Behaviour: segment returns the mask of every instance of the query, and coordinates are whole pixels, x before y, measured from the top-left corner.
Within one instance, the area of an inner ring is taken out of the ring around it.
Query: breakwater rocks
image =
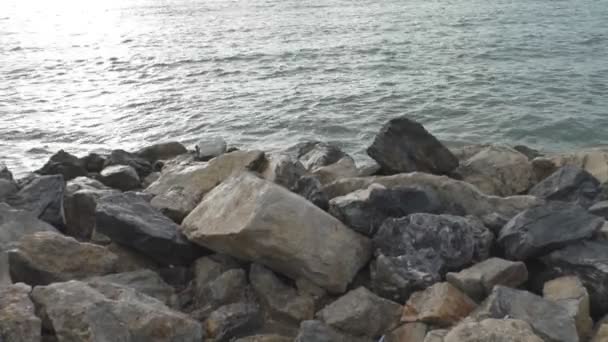
[[[412,342],[520,341],[539,342],[608,341],[608,185],[608,149],[593,149],[567,154],[546,155],[522,146],[479,145],[448,149],[420,124],[403,117],[389,121],[370,144],[368,154],[378,163],[359,168],[350,156],[330,143],[308,142],[270,153],[232,148],[220,138],[199,142],[193,151],[176,142],[153,145],[136,152],[116,150],[107,155],[92,154],[79,158],[61,150],[38,171],[16,180],[5,166],[0,166],[0,342],[148,341],[331,342],[363,341]]]

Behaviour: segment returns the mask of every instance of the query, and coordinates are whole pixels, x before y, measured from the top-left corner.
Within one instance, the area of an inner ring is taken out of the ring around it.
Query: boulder
[[[212,160],[208,164],[198,163],[163,170],[159,179],[153,183],[145,191],[155,196],[151,202],[153,206],[177,222],[181,222],[200,202],[204,195],[231,175],[235,173],[240,173],[247,170],[256,171],[260,170],[264,163],[264,153],[259,151],[238,151],[224,154]]]
[[[571,153],[566,153],[548,156],[549,160],[558,168],[567,165],[576,166],[590,173],[601,182],[608,181],[608,148],[604,147],[600,147],[598,148],[594,148],[578,151]]]
[[[219,137],[211,137],[211,138],[200,140],[195,146],[196,155],[199,160],[205,161],[219,156],[223,154],[227,151],[227,143],[223,138]]]
[[[372,342],[373,340],[368,337],[355,337],[335,329],[317,320],[309,320],[301,323],[299,332],[294,342]]]
[[[136,155],[144,159],[151,163],[153,163],[159,160],[164,160],[171,159],[178,156],[182,154],[186,154],[188,151],[185,146],[180,143],[175,141],[170,141],[172,142],[167,142],[154,144],[143,148],[134,153]]]
[[[136,171],[133,167],[126,165],[113,165],[103,169],[101,172],[100,177],[101,182],[110,187],[123,191],[127,191],[136,189],[141,187],[141,181]]]
[[[106,294],[80,281],[67,282],[35,287],[32,293],[32,298],[43,318],[43,324],[50,329],[54,330],[59,341],[110,341],[133,342],[141,341],[154,342],[200,342],[203,338],[203,332],[200,324],[181,313],[172,310],[159,301],[128,288],[114,288],[111,293]]]
[[[304,199],[275,184],[262,179],[250,173],[244,173],[227,180],[207,194],[201,203],[182,222],[182,231],[192,241],[215,251],[231,255],[244,260],[255,261],[295,279],[305,277],[322,287],[335,292],[342,292],[355,275],[369,260],[371,252],[369,240],[347,228],[339,221]]]
[[[403,187],[387,188],[378,184],[372,184],[367,189],[359,190],[346,195],[333,198],[329,203],[329,212],[348,226],[358,232],[368,236],[373,236],[382,223],[388,218],[402,217],[414,213],[435,213],[440,211],[441,204],[435,192],[430,189],[419,187]]]
[[[38,232],[24,237],[17,243],[15,248],[8,251],[8,257],[11,277],[14,282],[22,282],[32,285],[45,285],[50,283],[84,278],[97,275],[103,275],[117,271],[119,260],[117,256],[102,246],[86,243],[81,243],[74,239],[54,232]]]
[[[293,342],[293,338],[288,337],[274,334],[266,334],[262,335],[257,335],[240,338],[234,341],[237,342]]]
[[[4,163],[0,161],[0,179],[8,180],[10,181],[14,180],[12,174],[8,168]]]
[[[602,201],[596,203],[588,209],[589,212],[594,215],[602,217],[605,219],[608,219],[608,201]]]
[[[389,333],[384,336],[384,342],[423,342],[425,338],[427,330],[427,325],[423,323],[415,322],[417,323],[407,323],[395,329]]]
[[[209,315],[211,316],[203,323],[208,337],[218,342],[226,342],[231,341],[236,338],[249,335],[262,327],[263,321],[259,306],[254,303],[237,303],[225,305],[221,307]]]
[[[64,211],[66,224],[63,233],[81,240],[87,240],[91,239],[95,226],[95,211],[97,200],[101,197],[105,195],[118,192],[117,190],[111,189],[104,185],[99,181],[83,177],[79,177],[68,182],[66,190],[64,194]]]
[[[416,292],[410,296],[403,309],[403,314],[401,318],[402,322],[422,322],[438,326],[450,326],[456,323],[471,313],[476,307],[475,302],[465,294],[448,283],[444,282],[435,284],[423,291]]]
[[[332,164],[325,166],[321,166],[316,168],[311,171],[314,176],[323,184],[328,184],[332,182],[342,178],[346,178],[355,177],[359,175],[359,171],[353,159],[349,156],[345,156],[336,162]]]
[[[247,276],[245,271],[241,269],[229,269],[219,275],[206,283],[195,282],[194,296],[196,315],[197,317],[206,318],[210,313],[224,305],[233,304],[246,301],[250,298],[251,291],[247,281]]]
[[[419,123],[404,117],[399,117],[391,120],[383,126],[371,145],[367,150],[367,154],[380,164],[383,172],[387,174],[417,171],[439,174],[449,173],[457,167],[459,163],[458,159],[440,142]]]
[[[532,167],[534,175],[535,182],[537,183],[543,180],[555,172],[558,168],[552,160],[546,157],[535,157],[531,162]]]
[[[105,246],[108,250],[115,254],[119,257],[120,262],[118,266],[118,272],[127,272],[136,271],[144,269],[157,270],[161,270],[157,263],[138,252],[118,244],[114,243],[110,241],[110,243]]]
[[[131,166],[137,173],[140,178],[145,178],[149,174],[154,171],[152,164],[145,159],[140,157],[135,154],[127,152],[123,150],[113,150],[107,158],[104,164],[104,168],[115,165],[120,165]]]
[[[449,332],[444,338],[444,342],[543,342],[543,339],[536,335],[529,324],[522,320],[512,319],[486,319],[480,322],[464,322],[458,325]]]
[[[445,176],[439,176],[417,172],[412,173],[389,176],[362,177],[341,179],[324,187],[324,191],[330,199],[338,196],[342,196],[357,190],[364,189],[375,183],[382,185],[387,188],[402,187],[423,187],[431,189],[437,194],[446,213],[457,215],[472,215],[480,217],[494,213],[510,218],[523,210],[544,202],[532,196],[513,196],[505,198],[483,194],[474,186],[468,183],[452,179]]]
[[[329,206],[329,201],[326,195],[322,190],[322,186],[320,182],[313,176],[302,176],[297,182],[293,191],[294,193],[298,194],[306,199],[315,205],[323,210],[327,210]]]
[[[154,172],[153,172],[144,178],[142,181],[141,187],[144,188],[144,189],[148,187],[160,178],[161,173],[157,171],[156,171]]]
[[[341,159],[349,156],[334,144],[317,141],[310,141],[299,143],[286,149],[284,153],[290,156],[294,159],[300,161],[306,170],[311,171],[317,168],[330,165],[336,163]]]
[[[199,249],[188,241],[179,231],[179,227],[135,193],[123,193],[106,195],[98,200],[96,208],[96,230],[107,236],[115,242],[128,246],[162,264],[167,265],[176,265],[189,264],[202,254]]]
[[[474,185],[483,192],[490,195],[505,196],[509,196],[523,193],[531,187],[534,178],[532,166],[527,157],[521,153],[507,146],[493,145],[489,145],[464,161],[461,164],[457,171],[461,176],[464,181]]]
[[[590,214],[580,206],[572,203],[554,201],[528,209],[515,216],[502,228],[498,237],[498,242],[504,250],[506,257],[513,260],[522,260],[543,255],[572,243],[591,237],[603,225],[603,219]]]
[[[590,309],[589,296],[587,291],[580,280],[575,276],[566,276],[554,279],[545,283],[543,289],[543,298],[556,302],[564,307],[575,321],[576,327],[580,341],[588,341],[591,336],[593,327],[593,321],[590,316]]]
[[[475,301],[480,301],[490,294],[495,285],[501,285],[509,287],[518,287],[527,281],[528,277],[528,272],[526,266],[523,262],[515,262],[493,257],[481,262],[459,272],[455,273],[447,273],[446,277],[446,281],[462,291]]]
[[[501,286],[496,286],[491,294],[480,306],[472,316],[479,321],[489,318],[501,319],[505,317],[524,321],[530,324],[535,334],[547,342],[574,342],[578,341],[578,337],[574,320],[565,308],[560,305],[529,292]]]
[[[0,201],[3,201],[2,202],[8,197],[15,194],[18,190],[17,184],[12,180],[4,179],[0,179]]]
[[[272,315],[278,316],[277,319],[285,319],[300,322],[300,321],[312,319],[314,315],[315,303],[313,297],[305,295],[301,295],[297,293],[296,289],[286,284],[271,271],[261,265],[253,263],[250,269],[249,278],[252,286],[262,303]]]
[[[88,171],[83,161],[75,156],[62,150],[61,150],[51,156],[48,162],[40,169],[36,172],[42,175],[62,175],[66,181],[70,180],[74,178],[87,175]]]
[[[155,272],[145,269],[137,271],[118,273],[101,276],[92,277],[85,280],[88,285],[96,288],[100,288],[107,284],[112,284],[134,289],[136,291],[156,299],[162,302],[169,307],[176,307],[177,299],[174,288],[169,285]]]
[[[533,187],[529,192],[531,195],[548,200],[572,202],[579,204],[583,207],[587,208],[593,204],[596,197],[601,193],[600,183],[595,177],[588,172],[575,166],[566,165],[562,167]]]
[[[13,207],[17,209],[27,210],[31,212],[40,219],[57,227],[63,227],[65,222],[63,210],[63,198],[66,185],[62,175],[57,175],[34,177],[30,181],[26,182],[18,192],[5,201]]]
[[[100,173],[102,169],[103,169],[106,162],[106,158],[96,153],[91,153],[86,156],[80,159],[88,172],[93,173]]]
[[[21,283],[4,287],[0,287],[0,341],[15,342],[40,342],[42,331],[41,321],[35,314],[35,308],[29,297],[31,287]]]

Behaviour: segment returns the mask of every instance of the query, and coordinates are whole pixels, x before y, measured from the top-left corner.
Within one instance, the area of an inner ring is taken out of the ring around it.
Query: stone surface
[[[297,183],[292,191],[308,200],[315,205],[323,210],[327,210],[329,206],[329,201],[326,195],[322,190],[322,186],[315,176],[311,176],[305,175],[298,179]]]
[[[104,293],[79,281],[67,282],[35,287],[32,293],[32,298],[43,318],[43,324],[55,331],[59,341],[84,341],[88,342],[105,341],[136,342],[140,341],[155,342],[200,342],[203,338],[203,332],[200,324],[181,313],[172,310],[159,301],[128,288],[114,288],[111,293]]]
[[[566,276],[551,280],[545,283],[543,289],[543,297],[547,299],[555,302],[563,306],[574,319],[579,337],[581,341],[586,341],[591,337],[593,326],[593,321],[590,316],[590,309],[589,296],[587,291],[580,280],[574,276]]]
[[[96,153],[91,153],[86,156],[80,159],[88,172],[95,173],[100,173],[103,168],[106,161],[106,158]]]
[[[416,292],[410,296],[403,309],[402,322],[423,322],[429,324],[440,326],[450,326],[456,323],[471,313],[476,307],[475,302],[465,294],[449,283],[444,282],[435,284],[423,291]]]
[[[599,321],[596,325],[596,326],[593,337],[590,342],[603,342],[608,341],[608,319],[605,317]]]
[[[226,152],[227,148],[227,143],[223,138],[219,137],[213,137],[201,140],[195,145],[196,155],[199,160],[208,160],[221,155]]]
[[[337,145],[329,143],[317,141],[310,141],[299,143],[286,149],[284,153],[301,162],[305,169],[309,171],[336,163],[341,159],[345,157],[349,157],[346,153],[341,150]]]
[[[456,171],[462,176],[462,180],[474,185],[483,192],[490,195],[505,196],[509,196],[523,193],[531,187],[534,178],[532,166],[527,157],[521,153],[507,146],[493,145],[489,145],[464,161]]]
[[[372,184],[366,189],[356,191],[347,195],[333,198],[329,203],[329,212],[335,217],[339,219],[349,227],[362,234],[369,236],[373,236],[382,223],[389,217],[402,217],[414,213],[435,213],[440,211],[441,205],[437,195],[431,190],[425,188],[403,187],[387,188],[378,184]]]
[[[501,286],[496,286],[491,294],[480,306],[473,315],[475,319],[480,320],[490,318],[501,319],[508,316],[510,318],[524,321],[530,324],[534,332],[546,342],[574,342],[578,341],[578,337],[574,320],[569,314],[565,308],[560,305],[545,299],[529,292]]]
[[[249,173],[245,173],[229,179],[210,192],[199,205],[183,222],[182,231],[192,241],[215,251],[228,254],[244,260],[255,261],[295,279],[304,277],[329,290],[337,292],[343,291],[354,276],[368,261],[371,253],[369,240],[347,228],[340,222],[301,197],[290,192],[284,188]]]
[[[371,273],[372,284],[375,291],[383,296],[398,301],[405,301],[412,292],[423,289],[440,280],[446,272],[458,270],[471,264],[488,258],[493,240],[493,234],[483,226],[480,221],[471,217],[466,218],[448,215],[420,214],[413,214],[403,218],[387,219],[376,234],[373,240],[375,251],[377,258],[372,264]]]
[[[548,200],[572,202],[576,203],[586,208],[593,204],[596,197],[601,193],[600,183],[595,177],[586,171],[575,166],[566,165],[557,170],[532,188],[529,192],[529,194]]]
[[[36,171],[38,173],[42,175],[55,175],[59,174],[63,176],[66,181],[81,176],[86,176],[88,172],[83,161],[77,157],[68,153],[63,150],[61,150],[50,157],[49,161],[40,169]]]
[[[64,211],[66,223],[63,232],[78,239],[85,240],[91,239],[95,226],[95,211],[97,200],[101,197],[105,195],[117,192],[118,190],[111,189],[104,185],[99,181],[83,177],[79,177],[68,182],[66,190],[64,194]]]
[[[237,342],[293,342],[293,338],[288,337],[274,334],[266,334],[262,335],[257,335],[240,338],[234,341]]]
[[[228,342],[235,338],[246,336],[252,333],[263,325],[263,319],[258,305],[253,303],[236,303],[226,305],[221,307],[212,313],[207,319],[204,324],[207,336],[218,342]]]
[[[104,168],[115,165],[123,165],[130,166],[135,169],[137,173],[140,178],[145,178],[149,174],[154,171],[152,164],[145,159],[138,156],[132,153],[127,152],[123,150],[113,150],[107,158],[104,164]]]
[[[444,338],[447,334],[450,331],[446,329],[434,329],[429,331],[425,337],[424,342],[444,342]]]
[[[7,203],[13,207],[19,209],[28,210],[45,222],[49,223],[56,227],[62,227],[65,223],[63,211],[63,198],[66,185],[62,175],[45,176],[35,177],[25,183],[17,193],[7,199]]]
[[[177,222],[181,222],[200,202],[204,195],[234,173],[240,173],[247,170],[256,171],[260,170],[264,164],[264,153],[259,151],[237,151],[230,153],[224,154],[212,160],[208,164],[200,163],[189,164],[163,170],[159,179],[147,188],[146,192],[155,195],[150,204]]]
[[[122,191],[127,191],[136,189],[141,187],[141,181],[136,171],[133,167],[126,165],[113,165],[102,169],[100,176],[100,180],[106,185],[112,188],[118,189]]]
[[[608,181],[608,148],[604,147],[600,147],[598,148],[594,148],[568,153],[554,155],[548,157],[558,168],[565,165],[573,165],[585,170],[602,182]]]
[[[603,219],[590,214],[577,204],[553,201],[526,210],[511,219],[501,230],[497,240],[503,249],[507,258],[514,260],[522,260],[543,255],[572,243],[591,237],[603,225]]]
[[[544,156],[542,152],[533,148],[523,145],[516,145],[512,147],[514,148],[513,149],[525,155],[529,160],[533,160],[535,158]]]
[[[334,163],[326,166],[317,167],[311,171],[314,176],[323,184],[328,184],[339,179],[344,178],[355,177],[359,175],[359,171],[354,161],[350,156],[346,156]]]
[[[156,161],[161,160],[171,159],[179,155],[184,154],[188,152],[185,146],[178,142],[173,141],[171,142],[167,142],[150,145],[143,148],[135,152],[136,155],[152,163]]]
[[[401,312],[403,308],[400,304],[384,299],[376,295],[364,287],[360,287],[350,291],[317,313],[317,318],[332,327],[356,336],[362,336],[377,337],[388,331],[393,329],[398,326]]]
[[[300,321],[312,319],[314,315],[315,303],[312,296],[301,295],[297,293],[296,289],[286,284],[271,271],[261,265],[253,263],[250,269],[249,278],[252,286],[258,296],[265,307],[267,307],[271,314],[294,321]]]
[[[22,283],[18,283],[5,287],[0,287],[0,341],[13,342],[40,342],[42,331],[41,320],[36,316],[34,306],[29,297],[30,287]]]
[[[107,236],[115,242],[128,246],[158,262],[165,265],[174,265],[189,264],[202,254],[199,248],[189,242],[181,233],[177,225],[136,194],[131,192],[107,195],[98,200],[96,210],[96,230]]]
[[[301,323],[299,332],[294,342],[373,342],[371,338],[352,336],[335,329],[317,320],[309,320]]]
[[[423,323],[415,322],[417,323],[407,323],[395,329],[388,334],[384,335],[384,342],[423,342],[425,338],[427,331],[427,325]]]
[[[194,294],[197,316],[204,317],[220,307],[224,305],[233,304],[247,300],[250,296],[250,289],[247,282],[247,276],[245,271],[241,269],[229,269],[215,277],[210,281],[203,283],[197,281]]]
[[[16,244],[15,248],[8,251],[8,257],[11,277],[14,282],[22,282],[32,285],[45,285],[50,283],[75,279],[81,279],[91,276],[108,274],[116,271],[119,260],[117,256],[103,247],[87,243],[81,243],[74,239],[54,232],[38,232],[24,237]]]
[[[371,145],[367,150],[368,155],[374,159],[381,165],[383,172],[388,173],[394,173],[418,171],[439,174],[445,174],[455,169],[459,163],[457,158],[419,123],[404,117],[400,117],[391,120],[383,126]]]
[[[360,189],[364,189],[375,183],[380,184],[388,188],[401,187],[427,187],[435,191],[439,198],[446,213],[457,215],[472,215],[480,217],[494,213],[510,218],[523,210],[544,202],[532,196],[513,196],[504,198],[484,194],[474,186],[465,182],[452,179],[445,176],[439,176],[417,172],[405,174],[399,174],[391,176],[383,176],[365,177],[341,179],[324,187],[324,191],[330,199],[335,197],[344,195]]]
[[[603,201],[596,203],[588,209],[590,213],[604,218],[604,219],[608,219],[608,201]]]
[[[543,339],[535,334],[529,324],[522,320],[510,319],[486,319],[480,322],[464,322],[458,325],[449,332],[444,338],[444,342],[543,342]]]
[[[170,307],[175,307],[177,303],[177,300],[174,288],[167,284],[157,273],[150,270],[145,269],[136,271],[119,273],[89,278],[84,281],[89,285],[96,288],[101,287],[105,284],[114,284],[130,288],[149,296],[155,298]]]
[[[4,179],[0,178],[0,201],[4,201],[4,199],[16,193],[18,190],[17,184],[12,180]]]
[[[446,277],[446,281],[462,291],[474,300],[481,301],[490,293],[495,285],[501,285],[509,287],[517,287],[527,281],[528,277],[528,272],[526,266],[523,262],[514,262],[498,258],[490,258],[461,271],[456,273],[447,273]]]
[[[10,180],[11,181],[13,180],[13,176],[9,169],[8,168],[4,163],[0,161],[0,179]]]

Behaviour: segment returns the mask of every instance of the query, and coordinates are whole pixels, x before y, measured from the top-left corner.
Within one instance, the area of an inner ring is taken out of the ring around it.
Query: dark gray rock
[[[591,237],[603,224],[603,219],[589,213],[577,204],[556,201],[552,201],[526,210],[512,218],[501,230],[498,238],[498,242],[504,250],[507,259],[522,260],[543,255],[577,241]]]
[[[170,307],[176,307],[177,300],[174,288],[169,285],[155,272],[150,270],[145,269],[136,271],[111,274],[103,276],[98,276],[86,279],[85,282],[90,286],[96,288],[100,288],[107,284],[113,284],[133,289],[158,300]]]
[[[436,193],[428,188],[401,187],[387,188],[378,184],[373,184],[365,190],[359,190],[347,195],[333,198],[330,202],[329,212],[334,216],[356,231],[368,236],[373,236],[382,223],[388,218],[403,217],[413,213],[438,213],[441,208],[441,203]]]
[[[101,182],[110,187],[123,191],[128,191],[136,189],[141,187],[141,181],[136,171],[133,167],[126,165],[113,165],[105,168],[101,171],[100,178]]]
[[[373,340],[367,337],[355,337],[330,327],[322,322],[317,320],[309,320],[301,323],[299,332],[294,342],[372,342]]]
[[[173,264],[178,265],[190,263],[200,256],[201,250],[186,239],[179,231],[180,227],[136,194],[126,193],[106,195],[98,200],[96,210],[96,229],[114,241],[132,248],[162,264]]]
[[[12,285],[5,287],[0,287],[0,341],[15,342],[40,342],[42,331],[41,320],[36,316],[34,306],[29,297],[31,287],[21,283]]]
[[[333,144],[317,141],[309,141],[305,142],[299,143],[286,149],[284,152],[296,160],[300,161],[306,170],[311,171],[316,168],[333,164],[337,162],[344,157],[349,156],[337,146]]]
[[[595,204],[589,208],[589,212],[597,216],[603,217],[604,219],[608,219],[608,201],[602,201]]]
[[[326,210],[329,208],[329,200],[325,193],[323,192],[321,184],[317,178],[313,176],[304,176],[299,178],[294,188],[292,191],[300,195],[308,200],[314,204],[321,209]]]
[[[83,164],[87,170],[88,172],[95,173],[100,173],[104,167],[104,166],[106,162],[106,158],[96,153],[90,153],[90,154],[86,156],[81,159]]]
[[[88,240],[92,237],[95,226],[95,211],[97,200],[102,196],[118,192],[118,190],[111,189],[96,180],[83,177],[79,177],[68,182],[64,197],[64,211],[66,224],[63,232],[80,240]]]
[[[66,185],[62,175],[45,176],[35,177],[25,183],[17,193],[7,198],[6,202],[13,207],[18,209],[27,210],[31,212],[42,220],[60,228],[64,226],[65,222],[63,210],[63,198]]]
[[[12,174],[6,165],[2,162],[0,162],[0,179],[10,180],[10,181],[14,180]]]
[[[517,145],[512,148],[526,156],[530,161],[537,157],[541,157],[544,155],[539,151],[537,150],[524,145]]]
[[[528,193],[532,195],[549,200],[559,201],[574,202],[586,208],[593,204],[595,199],[601,191],[600,186],[600,182],[592,175],[588,172],[576,166],[567,165],[562,167],[533,187]]]
[[[245,302],[226,305],[221,307],[212,313],[207,319],[204,324],[205,329],[208,337],[213,338],[213,341],[222,342],[232,341],[232,339],[249,335],[253,333],[263,325],[263,319],[258,305],[254,303],[249,303]]]
[[[134,153],[136,155],[152,163],[161,160],[171,159],[179,155],[184,154],[188,152],[185,146],[178,142],[172,141],[174,142],[169,142],[154,144],[143,148]]]
[[[202,284],[198,282],[195,283],[194,294],[195,309],[198,317],[205,317],[210,313],[224,305],[232,304],[242,302],[247,300],[251,294],[251,290],[247,282],[247,276],[245,271],[241,269],[229,269],[208,282]]]
[[[377,161],[383,172],[388,174],[417,171],[439,174],[446,174],[458,167],[459,161],[451,152],[419,123],[404,117],[400,117],[391,120],[385,124],[375,138],[372,144],[367,150],[368,155]]]
[[[80,176],[86,176],[88,172],[83,161],[75,156],[62,150],[61,150],[51,156],[49,160],[41,169],[36,172],[42,175],[52,175],[61,174],[64,178],[67,181]]]
[[[17,184],[12,180],[4,179],[0,178],[0,202],[3,201],[8,197],[15,194],[18,190]]]
[[[115,165],[125,165],[133,167],[137,173],[140,178],[144,178],[152,172],[154,171],[152,164],[145,159],[138,156],[134,154],[127,152],[123,150],[113,150],[106,160],[104,164],[104,168]]]
[[[480,321],[489,318],[494,318],[501,319],[507,317],[514,319],[518,319],[529,323],[536,334],[548,342],[577,342],[579,341],[574,320],[563,306],[526,291],[518,290],[501,286],[496,286],[490,295],[472,315],[475,319]]]

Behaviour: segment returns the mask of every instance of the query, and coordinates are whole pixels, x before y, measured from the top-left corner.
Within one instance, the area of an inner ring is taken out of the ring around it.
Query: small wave
[[[586,39],[583,40],[579,42],[577,42],[577,44],[586,46],[593,45],[604,42],[606,39],[606,37],[602,36],[596,36]]]

